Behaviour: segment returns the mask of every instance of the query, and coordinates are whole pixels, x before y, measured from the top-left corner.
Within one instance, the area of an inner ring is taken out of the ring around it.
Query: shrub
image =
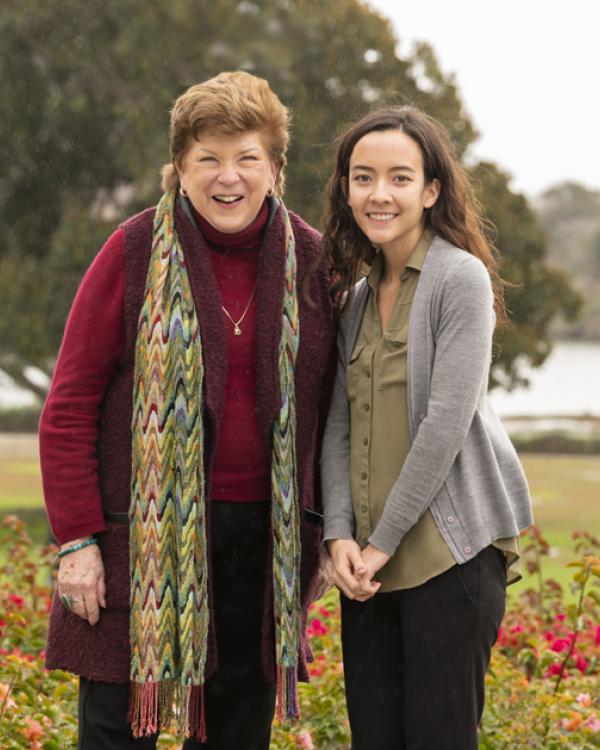
[[[487,682],[487,698],[480,739],[482,750],[554,749],[587,750],[600,747],[600,698],[597,681],[600,670],[600,547],[595,537],[581,531],[573,534],[577,558],[571,565],[574,572],[571,587],[572,599],[568,599],[558,583],[543,578],[543,559],[549,548],[539,530],[534,527],[522,539],[522,560],[537,581],[537,587],[524,592],[517,601],[510,602],[493,655]],[[6,561],[0,568],[0,747],[4,750],[63,750],[76,746],[77,678],[59,671],[47,672],[43,667],[43,652],[52,584],[53,548],[32,548],[21,520],[7,516],[0,531],[0,545],[7,550]],[[272,750],[346,750],[351,746],[345,709],[341,648],[339,636],[340,617],[337,595],[332,591],[310,608],[308,627],[315,658],[310,666],[311,684],[300,686],[302,721],[296,725],[274,723]],[[159,739],[159,748],[180,745],[173,733],[166,733]]]

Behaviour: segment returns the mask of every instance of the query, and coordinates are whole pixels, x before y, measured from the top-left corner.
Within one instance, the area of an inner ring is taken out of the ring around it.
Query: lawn
[[[535,519],[551,547],[551,555],[544,563],[545,575],[565,582],[571,578],[571,572],[563,567],[572,557],[571,533],[578,529],[584,529],[600,537],[600,456],[536,454],[523,454],[521,458],[531,487]],[[0,516],[9,513],[16,513],[24,517],[31,526],[32,535],[36,541],[45,542],[49,534],[42,508],[42,487],[37,454],[37,439],[33,436],[14,436],[2,435],[0,441]],[[530,583],[526,579],[510,589],[513,594]]]
[[[544,573],[547,578],[555,578],[562,583],[569,581],[573,572],[563,567],[573,558],[571,536],[574,530],[586,530],[600,538],[600,456],[537,454],[522,454],[521,458],[531,489],[534,517],[551,547],[549,558],[544,561]],[[513,587],[513,592],[530,583],[525,579]]]

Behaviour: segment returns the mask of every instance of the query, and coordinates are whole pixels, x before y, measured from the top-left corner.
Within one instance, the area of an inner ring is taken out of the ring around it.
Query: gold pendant
[[[239,325],[235,324],[233,333],[234,333],[235,336],[240,336],[242,333],[242,331]]]

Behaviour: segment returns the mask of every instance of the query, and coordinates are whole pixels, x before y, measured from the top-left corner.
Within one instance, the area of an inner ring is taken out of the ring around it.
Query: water
[[[532,382],[529,388],[519,388],[510,393],[497,388],[491,393],[492,404],[501,417],[532,416],[538,417],[553,416],[591,416],[600,417],[600,343],[559,342],[542,367],[525,372]],[[17,388],[5,374],[0,371],[0,408],[26,406],[35,403],[35,399],[30,393]]]
[[[530,388],[519,388],[510,393],[501,389],[495,389],[491,394],[492,404],[501,417],[527,416],[544,417],[554,416],[589,416],[600,417],[600,343],[580,342],[558,342],[542,367],[524,372],[530,380]]]

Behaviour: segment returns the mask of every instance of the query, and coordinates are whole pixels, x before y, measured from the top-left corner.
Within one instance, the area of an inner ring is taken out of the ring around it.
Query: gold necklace
[[[222,309],[225,314],[234,326],[233,332],[235,336],[240,336],[242,333],[242,329],[240,328],[240,324],[244,319],[249,309],[251,303],[254,297],[257,288],[258,278],[255,283],[254,288],[246,306],[241,316],[236,323],[225,307],[222,304]]]

